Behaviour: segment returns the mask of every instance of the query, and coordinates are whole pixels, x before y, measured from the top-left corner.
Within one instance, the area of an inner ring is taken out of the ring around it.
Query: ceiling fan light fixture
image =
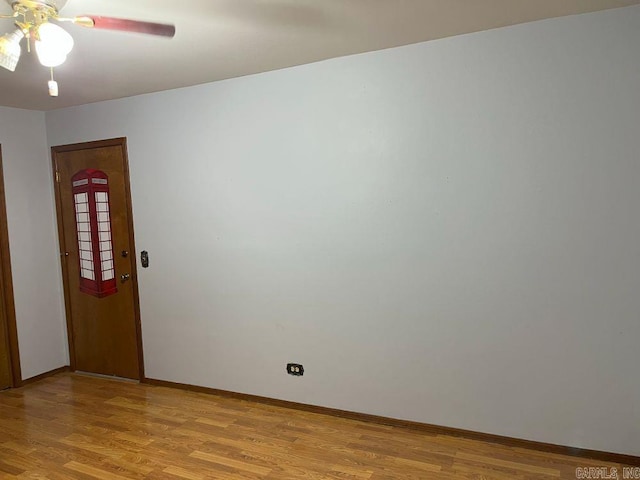
[[[5,15],[0,13],[0,18],[13,19],[19,30],[0,36],[0,66],[12,72],[15,71],[22,52],[20,45],[22,39],[26,37],[29,53],[32,38],[38,59],[41,65],[51,68],[52,76],[48,83],[49,95],[53,97],[58,96],[58,85],[53,76],[53,68],[62,65],[66,60],[74,45],[73,37],[65,30],[59,26],[57,22],[70,22],[83,27],[91,28],[139,33],[172,38],[175,34],[175,25],[141,21],[128,19],[88,15],[69,18],[59,16],[60,9],[65,6],[68,0],[4,0],[12,7],[13,15]]]
[[[64,29],[52,23],[47,22],[39,25],[37,33],[38,38],[35,43],[36,52],[40,63],[46,67],[57,67],[66,61],[67,56],[73,48],[74,44],[72,36]]]
[[[21,54],[20,42],[25,35],[21,28],[14,31],[14,32],[5,34],[4,36],[0,37],[0,66],[12,72],[16,71],[15,70]]]

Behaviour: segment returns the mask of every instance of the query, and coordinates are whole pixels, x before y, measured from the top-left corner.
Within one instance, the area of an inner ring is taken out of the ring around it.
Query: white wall
[[[638,220],[640,164],[640,7],[540,22],[330,61],[196,87],[51,112],[46,117],[50,145],[122,136],[128,136],[137,248],[150,251],[151,268],[139,271],[146,372],[151,377],[540,441],[640,455],[640,348],[640,224]],[[297,379],[284,374],[287,361],[303,362],[306,376]]]
[[[0,141],[2,153],[14,293],[19,346],[23,380],[68,364],[64,315],[59,260],[57,254],[57,237],[51,168],[47,146],[44,113],[0,107]]]

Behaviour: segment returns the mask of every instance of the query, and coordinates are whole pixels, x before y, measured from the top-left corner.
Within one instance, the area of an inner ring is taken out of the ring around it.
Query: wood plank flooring
[[[293,479],[416,480],[420,479],[471,480],[576,479],[576,467],[605,467],[622,469],[620,465],[492,444],[461,438],[427,434],[408,429],[380,425],[205,394],[73,374],[63,373],[19,389],[0,392],[0,479],[171,479],[280,480]]]

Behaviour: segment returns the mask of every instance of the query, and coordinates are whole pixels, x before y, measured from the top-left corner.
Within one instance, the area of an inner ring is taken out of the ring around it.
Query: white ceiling
[[[67,16],[87,14],[111,16],[175,24],[177,31],[174,39],[107,31],[90,30],[68,24],[62,24],[75,38],[75,47],[65,64],[54,71],[61,89],[59,98],[49,98],[47,92],[48,69],[39,65],[34,54],[26,54],[23,42],[23,55],[14,74],[0,67],[0,105],[39,110],[46,110],[192,85],[282,68],[355,53],[370,51],[553,17],[639,4],[640,0],[192,0],[185,2],[170,0],[69,0],[60,14]],[[12,20],[0,20],[0,34],[12,30]],[[10,6],[0,3],[0,13],[11,13]]]

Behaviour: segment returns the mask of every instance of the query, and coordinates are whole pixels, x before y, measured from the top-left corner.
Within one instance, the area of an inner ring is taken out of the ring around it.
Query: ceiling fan
[[[48,83],[50,96],[58,96],[58,84],[53,78],[53,68],[63,64],[74,45],[73,39],[69,33],[51,20],[58,22],[69,22],[83,27],[141,33],[146,34],[172,38],[175,34],[175,26],[170,24],[164,24],[100,16],[86,15],[69,18],[59,16],[59,12],[66,4],[68,0],[4,0],[13,8],[13,14],[7,15],[0,15],[0,18],[7,18],[14,19],[17,29],[0,37],[0,66],[12,72],[16,69],[22,50],[20,44],[23,38],[27,38],[27,49],[31,52],[31,43],[33,42],[38,59],[42,65],[51,69],[51,79]]]

